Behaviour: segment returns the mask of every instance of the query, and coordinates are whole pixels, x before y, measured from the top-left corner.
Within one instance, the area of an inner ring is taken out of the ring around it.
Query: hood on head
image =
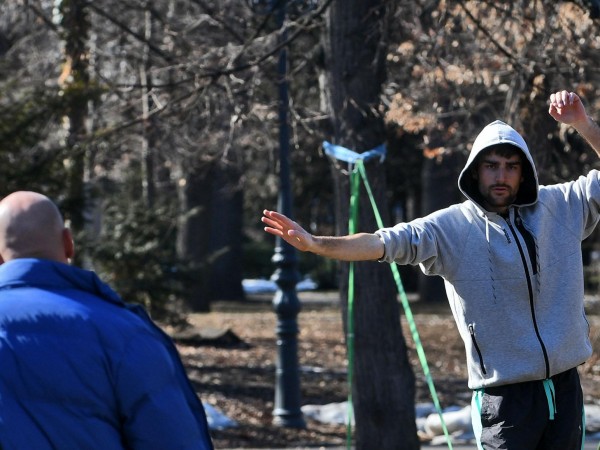
[[[538,198],[538,190],[539,186],[537,174],[533,160],[527,145],[522,137],[518,132],[508,125],[500,120],[497,120],[484,127],[475,140],[466,164],[459,176],[458,185],[461,192],[470,200],[481,206],[479,201],[480,195],[477,181],[473,178],[472,173],[473,164],[477,156],[486,149],[492,146],[500,144],[507,144],[512,145],[521,150],[524,156],[523,163],[523,180],[514,203],[515,206],[524,206],[534,204]]]

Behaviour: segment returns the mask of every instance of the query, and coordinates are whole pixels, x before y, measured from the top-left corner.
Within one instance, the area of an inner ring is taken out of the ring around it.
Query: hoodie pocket
[[[481,371],[485,376],[487,373],[485,367],[482,353],[478,344],[477,341],[475,333],[474,325],[469,323],[468,328],[472,342],[478,356]]]

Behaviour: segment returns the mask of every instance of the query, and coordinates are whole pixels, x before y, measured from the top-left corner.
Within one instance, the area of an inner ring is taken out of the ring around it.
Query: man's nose
[[[499,181],[504,181],[506,177],[506,169],[501,167],[497,169],[496,176],[496,180]]]

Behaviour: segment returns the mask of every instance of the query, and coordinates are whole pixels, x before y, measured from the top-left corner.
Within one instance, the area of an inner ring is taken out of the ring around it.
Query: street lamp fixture
[[[277,284],[278,288],[273,299],[273,306],[277,316],[276,332],[277,336],[277,358],[273,420],[275,425],[293,428],[305,428],[306,424],[300,406],[301,402],[297,344],[298,327],[297,316],[302,308],[296,293],[296,285],[301,278],[297,268],[297,258],[295,249],[278,236],[272,260],[276,268],[271,278]],[[288,113],[289,105],[287,71],[287,49],[284,44],[279,51],[277,84],[279,93],[279,159],[280,167],[279,176],[280,186],[278,200],[278,210],[289,217],[293,217],[292,212],[292,194],[290,182],[289,153],[289,134]],[[287,33],[283,26],[288,13],[301,13],[316,6],[318,0],[245,0],[255,13],[266,15],[276,15],[277,24],[281,31],[279,38],[279,43],[286,43]]]

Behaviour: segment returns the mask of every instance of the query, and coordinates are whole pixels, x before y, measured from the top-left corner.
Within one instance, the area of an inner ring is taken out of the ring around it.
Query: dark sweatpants
[[[584,426],[583,396],[577,369],[575,368],[551,377],[555,390],[554,397],[545,389],[543,380],[495,387],[488,387],[474,392],[473,407],[473,425],[478,441],[478,447],[487,450],[501,449],[512,450],[581,450],[585,435]],[[550,420],[552,400],[554,400],[554,420]]]

